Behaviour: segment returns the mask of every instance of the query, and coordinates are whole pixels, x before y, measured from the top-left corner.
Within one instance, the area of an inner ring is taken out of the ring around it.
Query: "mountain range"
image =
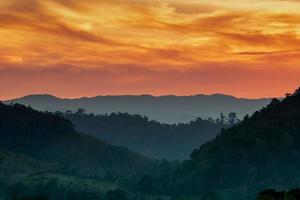
[[[201,145],[211,140],[219,133],[222,128],[228,127],[239,121],[238,119],[225,116],[222,119],[212,120],[198,118],[188,123],[170,124],[165,124],[155,121],[149,119],[140,115],[132,115],[125,113],[114,113],[107,115],[86,114],[83,110],[79,110],[76,112],[66,112],[68,113],[56,112],[56,113],[69,120],[74,124],[75,129],[81,132],[89,134],[114,145],[125,146],[134,151],[153,158],[173,160],[181,160],[188,159],[193,149],[197,148]]]
[[[250,114],[266,105],[270,102],[271,98],[255,99],[238,98],[231,96],[220,94],[208,95],[178,96],[155,96],[147,95],[133,96],[129,95],[123,96],[98,96],[89,98],[83,97],[84,98],[70,99],[60,98],[45,94],[38,94],[36,95],[30,95],[15,99],[4,101],[6,103],[11,103],[11,102],[29,105],[35,109],[42,111],[60,111],[64,112],[68,110],[75,111],[80,108],[84,109],[88,113],[103,114],[107,113],[120,112],[124,113],[145,115],[151,119],[164,123],[184,123],[192,121],[198,117],[207,118],[211,117],[215,119],[219,117],[221,113],[226,115],[232,112],[236,112],[238,118],[243,118],[246,114]]]
[[[273,188],[279,191],[288,190],[299,187],[300,167],[299,157],[300,153],[300,88],[292,94],[281,100],[273,98],[268,105],[256,111],[250,116],[246,115],[241,122],[221,130],[215,138],[192,151],[190,160],[169,162],[165,160],[159,161],[145,157],[131,151],[124,147],[116,147],[94,137],[82,133],[74,129],[74,125],[60,113],[41,112],[19,104],[8,105],[0,103],[0,199],[6,195],[10,195],[11,199],[19,199],[23,196],[39,194],[44,194],[54,199],[98,199],[111,200],[120,199],[124,200],[131,199],[180,199],[227,200],[236,199],[251,200],[256,198],[257,194],[266,189]],[[113,120],[123,118],[113,113],[104,120],[112,120],[112,124],[120,125]],[[109,198],[112,196],[122,196],[122,198]],[[142,120],[143,123],[151,123],[147,120]],[[124,194],[124,190],[128,195],[128,199]],[[107,192],[108,196],[100,196]],[[123,191],[115,190],[120,187]]]
[[[113,146],[101,140],[88,135],[77,132],[70,121],[55,114],[37,111],[19,104],[7,105],[0,103],[0,200],[3,194],[12,194],[18,196],[11,199],[19,199],[18,195],[25,195],[29,191],[36,193],[41,190],[46,190],[57,198],[59,193],[66,194],[73,189],[78,192],[82,189],[88,194],[87,187],[99,188],[103,188],[116,188],[115,181],[119,181],[137,178],[142,174],[148,173],[158,161],[146,157],[131,151],[124,147]],[[55,189],[46,185],[55,183]]]

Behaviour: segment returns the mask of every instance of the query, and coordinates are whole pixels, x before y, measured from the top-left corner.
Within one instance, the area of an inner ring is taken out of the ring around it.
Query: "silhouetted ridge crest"
[[[4,102],[7,103],[14,102],[26,105],[30,105],[35,109],[43,111],[49,111],[53,112],[58,111],[66,112],[68,110],[75,112],[77,109],[81,108],[85,109],[87,113],[91,113],[100,114],[118,112],[133,114],[138,114],[147,116],[151,119],[165,123],[186,123],[198,117],[206,118],[210,117],[215,118],[219,117],[220,113],[227,115],[231,112],[236,112],[238,118],[242,118],[246,114],[250,114],[266,105],[270,102],[271,98],[259,99],[250,99],[238,98],[231,96],[219,94],[211,95],[200,95],[182,96],[173,96],[175,95],[161,96],[142,95],[138,96],[131,95],[115,96],[101,96],[70,99],[66,99],[54,97],[50,97],[46,95],[36,95],[24,97]]]
[[[205,191],[214,190],[241,190],[238,188],[247,188],[247,195],[246,199],[255,199],[255,195],[259,192],[267,188],[291,188],[300,184],[300,181],[294,178],[300,176],[300,162],[299,158],[300,152],[300,98],[299,89],[294,93],[281,101],[277,99],[273,99],[269,105],[259,111],[255,112],[252,116],[246,116],[242,122],[232,127],[222,131],[215,139],[194,150],[191,155],[191,159],[185,163],[178,173],[185,176],[180,176],[175,183],[175,187],[185,192],[199,193],[200,189]]]

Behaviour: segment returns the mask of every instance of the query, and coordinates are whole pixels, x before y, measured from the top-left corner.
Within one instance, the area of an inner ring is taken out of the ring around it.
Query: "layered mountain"
[[[147,158],[136,153],[132,152],[125,147],[115,147],[105,142],[88,135],[77,132],[70,121],[54,114],[37,111],[19,104],[7,105],[0,103],[0,150],[9,151],[26,156],[30,157],[41,162],[46,162],[56,166],[57,169],[64,170],[77,175],[88,177],[103,177],[108,173],[112,173],[116,176],[122,176],[130,174],[139,174],[149,170],[155,161]]]
[[[287,96],[284,100],[273,99],[267,106],[256,112],[251,116],[245,116],[242,122],[222,130],[213,140],[202,145],[193,151],[189,160],[182,162],[162,162],[158,167],[154,161],[132,152],[126,148],[116,147],[86,134],[82,134],[75,130],[71,122],[59,114],[55,114],[40,112],[18,104],[8,106],[0,103],[0,168],[8,170],[14,165],[19,170],[18,177],[23,177],[22,172],[28,171],[34,175],[26,175],[26,181],[39,180],[51,177],[63,181],[81,178],[78,182],[85,183],[84,177],[100,177],[100,181],[107,179],[116,181],[115,177],[125,177],[127,185],[136,188],[137,194],[144,192],[150,197],[157,194],[168,195],[175,197],[214,199],[228,200],[233,199],[240,199],[247,200],[254,199],[259,192],[269,188],[280,190],[289,190],[300,186],[300,163],[299,159],[300,151],[300,93],[298,89],[294,94]],[[156,122],[152,122],[140,116],[130,116],[126,114],[98,115],[68,112],[65,117],[69,118],[73,121],[86,119],[85,125],[80,128],[88,129],[99,122],[107,130],[115,130],[119,127],[122,132],[132,119],[135,125],[145,123],[155,127]],[[135,178],[136,174],[152,173],[153,180],[148,176],[137,183]],[[0,186],[7,184],[6,173],[0,174]],[[207,123],[199,119],[190,124]],[[91,181],[82,185],[88,185],[87,188],[94,187]],[[106,183],[102,183],[104,188],[115,187]],[[130,132],[140,127],[131,125]],[[8,156],[1,152],[14,152]],[[45,169],[47,174],[41,173],[40,169]],[[110,118],[111,124],[105,121]],[[172,125],[159,124],[167,127]],[[3,166],[3,159],[7,165]],[[133,186],[140,184],[139,188]],[[143,124],[141,129],[146,129]],[[177,128],[183,126],[179,124]]]
[[[8,101],[5,102],[8,103],[13,102],[31,106],[36,109],[42,111],[60,111],[64,112],[68,110],[75,111],[81,108],[85,109],[88,113],[102,114],[106,113],[109,114],[115,112],[126,112],[130,114],[138,114],[148,116],[150,119],[166,123],[190,122],[198,117],[207,118],[218,118],[221,112],[226,115],[232,112],[236,112],[238,117],[241,118],[246,114],[250,114],[268,104],[271,99],[245,99],[219,94],[213,95],[176,96],[152,96],[148,95],[134,96],[100,96],[88,98],[70,99],[63,99],[49,95],[31,95]]]
[[[270,188],[274,188],[279,190],[296,188],[300,186],[300,162],[299,158],[300,154],[300,93],[298,89],[295,93],[282,100],[273,99],[269,105],[259,111],[255,112],[251,117],[247,116],[242,122],[232,127],[222,131],[214,140],[203,145],[198,149],[194,150],[189,161],[185,162],[176,172],[170,181],[171,191],[176,192],[181,191],[182,194],[203,194],[209,191],[215,191],[220,195],[221,199],[255,199],[255,195],[260,191]]]
[[[84,113],[82,109],[74,113],[69,112],[65,113],[60,113],[60,115],[70,120],[78,131],[89,133],[97,137],[115,145],[126,146],[135,151],[147,156],[155,158],[173,160],[180,159],[178,160],[188,159],[193,149],[197,148],[202,144],[207,142],[214,138],[221,129],[230,126],[230,123],[235,123],[238,119],[225,117],[223,119],[213,120],[207,120],[199,118],[188,123],[172,124],[165,124],[155,121],[150,120],[146,117],[139,115],[132,115],[125,113],[113,113],[109,115],[97,115]]]

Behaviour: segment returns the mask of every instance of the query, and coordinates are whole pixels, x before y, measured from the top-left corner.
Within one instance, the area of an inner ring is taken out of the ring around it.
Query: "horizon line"
[[[212,94],[199,93],[187,95],[177,95],[173,94],[157,95],[146,93],[142,94],[111,94],[99,95],[91,96],[71,97],[65,97],[48,93],[33,93],[31,94],[23,95],[21,96],[3,100],[0,100],[1,101],[5,102],[6,101],[10,101],[20,99],[27,97],[34,96],[47,96],[63,100],[70,100],[89,99],[100,97],[130,97],[138,97],[147,96],[156,98],[165,97],[186,97],[205,96],[218,96],[216,95],[231,97],[238,99],[257,100],[267,99],[278,98],[283,98],[283,96],[279,97],[263,97],[253,98],[241,97],[223,93],[210,93]]]

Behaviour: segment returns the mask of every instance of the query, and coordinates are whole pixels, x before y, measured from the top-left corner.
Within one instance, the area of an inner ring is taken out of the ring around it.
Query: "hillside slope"
[[[233,127],[223,131],[213,140],[203,145],[192,153],[191,159],[184,164],[176,173],[176,181],[173,180],[171,184],[174,191],[185,193],[200,194],[211,190],[215,190],[223,194],[229,193],[231,197],[226,199],[254,199],[257,192],[269,188],[287,189],[300,186],[300,162],[299,158],[300,152],[300,93],[298,89],[294,94],[281,101],[275,99],[265,108],[257,112],[252,117],[247,117],[239,124]]]
[[[73,113],[59,113],[64,117],[70,120],[74,125],[76,129],[82,132],[89,133],[97,137],[115,145],[126,146],[135,151],[147,156],[155,158],[173,160],[180,159],[178,160],[188,159],[192,150],[214,138],[221,129],[222,128],[229,126],[219,120],[206,120],[199,118],[188,123],[174,124],[163,124],[156,121],[150,121],[147,117],[143,117],[140,115],[130,115],[126,113],[113,113],[109,115],[101,115],[87,114],[82,111],[80,111]]]
[[[0,103],[0,150],[5,150],[23,154],[44,162],[55,163],[61,168],[69,170],[78,175],[89,176],[103,176],[108,172],[113,173],[117,176],[122,176],[130,174],[137,174],[142,173],[149,169],[155,161],[142,156],[136,153],[130,151],[124,147],[115,147],[91,136],[85,134],[81,134],[75,131],[70,121],[56,115],[49,113],[43,113],[18,104],[10,106]]]
[[[108,192],[120,187],[113,183],[105,182],[99,178],[91,177],[89,178],[73,175],[56,167],[57,165],[45,162],[42,162],[24,155],[12,152],[0,150],[0,199],[21,199],[27,196],[45,195],[54,200],[67,199],[84,199],[88,200],[103,199],[103,197]]]

